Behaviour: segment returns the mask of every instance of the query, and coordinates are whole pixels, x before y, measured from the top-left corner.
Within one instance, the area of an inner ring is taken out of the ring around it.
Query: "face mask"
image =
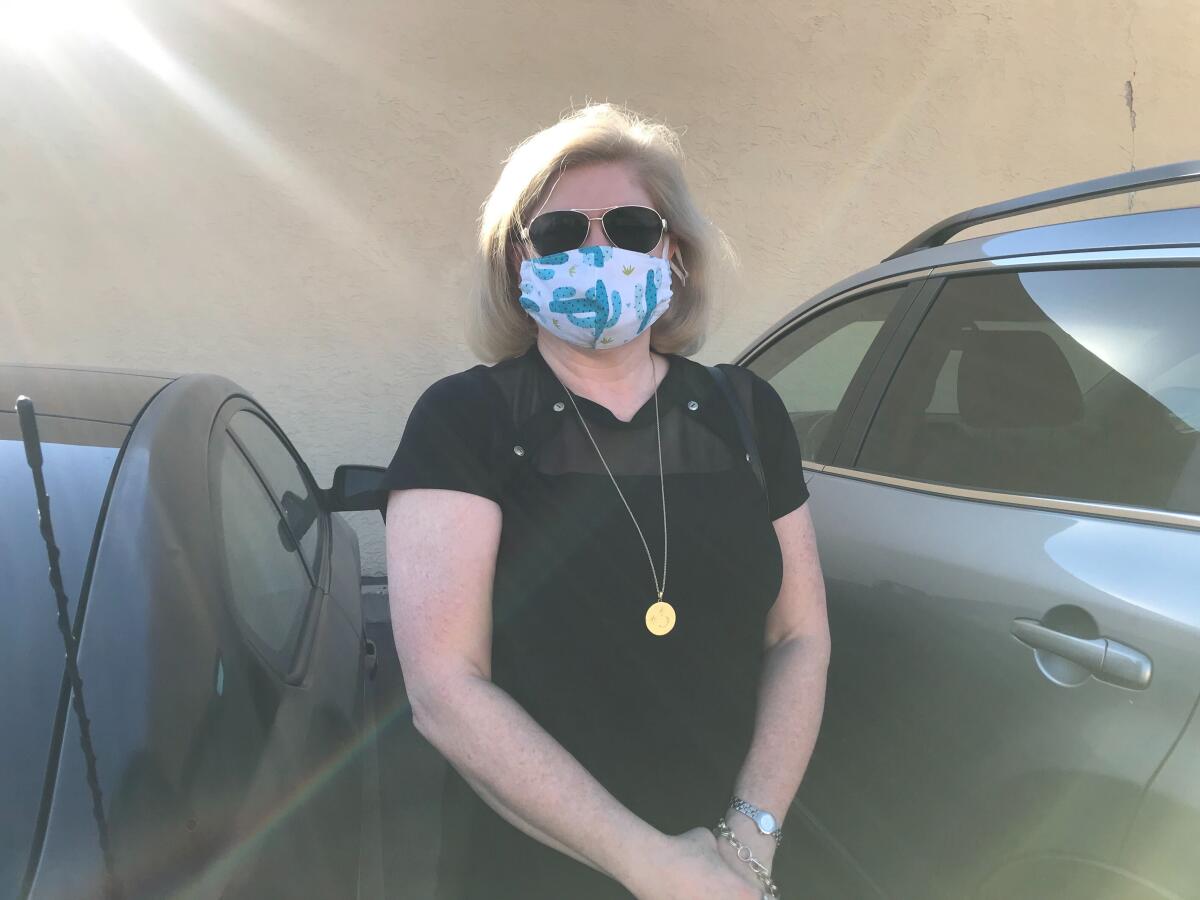
[[[611,349],[630,342],[651,326],[668,308],[671,295],[671,270],[666,259],[656,256],[609,246],[591,246],[523,261],[520,268],[521,306],[549,332],[576,346],[593,349]]]

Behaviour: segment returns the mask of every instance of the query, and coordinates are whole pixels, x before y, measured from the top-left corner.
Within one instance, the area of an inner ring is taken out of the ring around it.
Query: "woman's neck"
[[[596,351],[578,348],[539,329],[537,344],[540,353],[566,387],[576,394],[589,398],[609,408],[618,418],[629,419],[651,397],[665,376],[671,363],[664,355],[654,353],[652,369],[649,331],[623,346]]]

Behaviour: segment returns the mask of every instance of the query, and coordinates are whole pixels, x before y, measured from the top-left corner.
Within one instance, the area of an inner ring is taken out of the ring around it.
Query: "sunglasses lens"
[[[645,253],[650,251],[658,244],[663,232],[662,220],[659,214],[651,209],[635,206],[626,206],[613,209],[604,214],[603,222],[607,235],[614,245],[623,249]]]
[[[545,212],[534,218],[529,227],[529,236],[535,250],[541,257],[579,248],[586,239],[589,228],[589,222],[585,214],[568,210]]]

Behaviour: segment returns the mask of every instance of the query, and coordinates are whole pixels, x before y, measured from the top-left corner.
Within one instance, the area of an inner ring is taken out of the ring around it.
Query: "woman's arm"
[[[391,493],[387,518],[387,570],[394,636],[416,728],[434,745],[497,812],[526,833],[619,880],[629,876],[626,867],[638,844],[652,844],[659,833],[622,806],[509,696],[491,683],[491,593],[502,518],[499,507],[492,501],[460,491],[410,490]]]
[[[463,774],[464,779],[471,787],[488,805],[513,826],[546,845],[598,871],[602,871],[590,860],[580,855],[530,824],[506,806],[479,781]]]
[[[816,741],[823,710],[830,645],[825,593],[811,517],[806,503],[774,522],[783,557],[783,578],[779,597],[768,614],[764,638],[766,649],[758,699],[755,730],[751,746],[734,786],[734,794],[775,815],[782,824],[802,780]],[[752,847],[757,858],[769,866],[775,851],[775,840],[759,833],[752,820],[731,809],[725,818],[740,840]],[[721,844],[723,856],[739,871],[750,872],[726,841]]]
[[[389,494],[387,520],[387,567],[394,636],[416,727],[499,814],[530,836],[581,861],[619,881],[639,897],[691,898],[702,894],[720,899],[756,896],[723,864],[712,835],[700,828],[683,836],[668,836],[649,825],[621,804],[491,679],[491,596],[502,518],[499,507],[489,499],[458,491],[412,489]]]

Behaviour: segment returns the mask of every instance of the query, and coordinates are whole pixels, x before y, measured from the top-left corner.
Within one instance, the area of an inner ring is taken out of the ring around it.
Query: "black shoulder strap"
[[[739,401],[727,373],[718,366],[707,366],[715,381],[725,395],[733,412],[743,443],[749,455],[751,464],[756,477],[762,488],[766,493],[766,480],[752,426],[747,416],[744,405]]]

